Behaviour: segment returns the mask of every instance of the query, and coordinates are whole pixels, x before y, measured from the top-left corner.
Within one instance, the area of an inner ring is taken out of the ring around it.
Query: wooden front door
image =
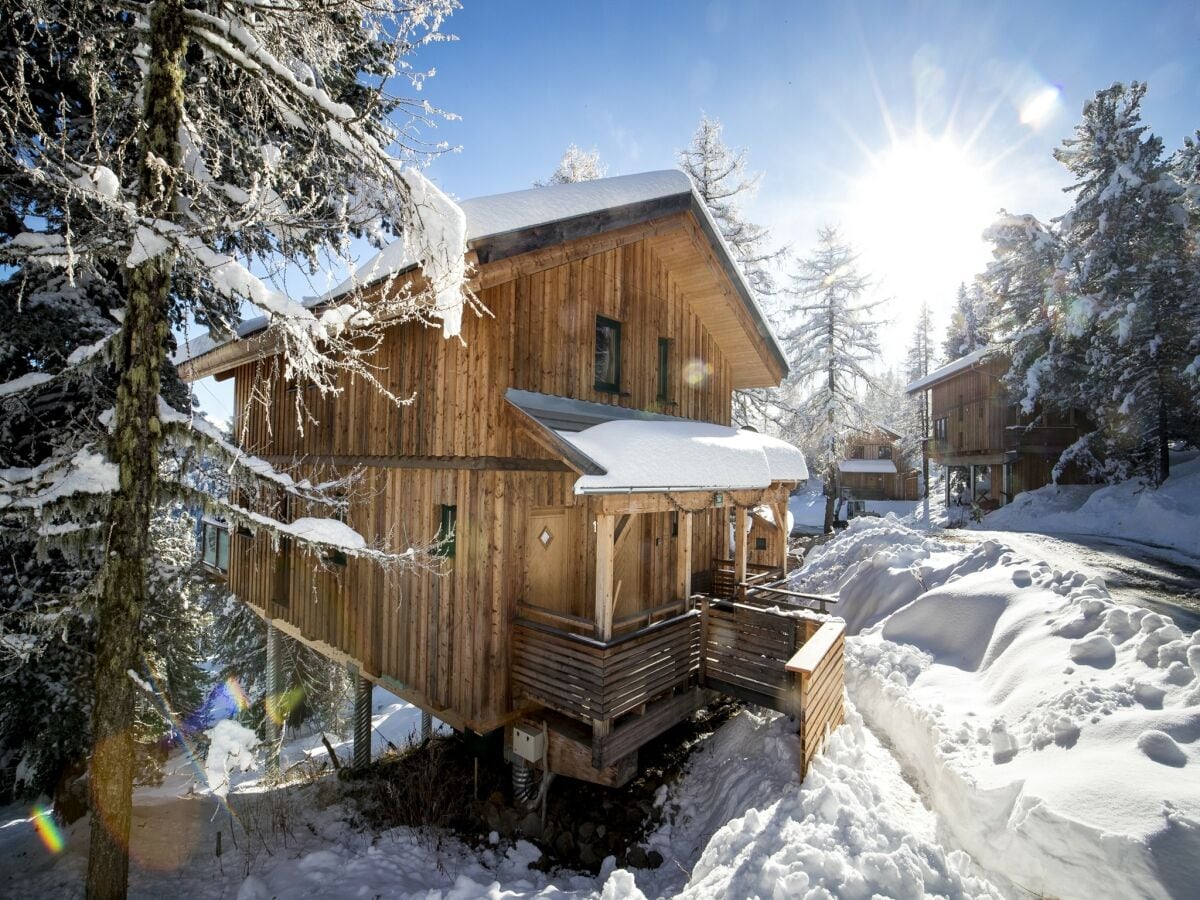
[[[614,566],[614,592],[616,596],[614,607],[614,620],[643,610],[643,582],[648,562],[646,539],[646,528],[648,516],[643,514],[632,514],[622,533],[618,538]]]
[[[527,554],[526,603],[561,613],[578,614],[573,602],[569,566],[572,544],[570,530],[571,518],[567,509],[555,510],[536,510],[531,514],[527,540]]]

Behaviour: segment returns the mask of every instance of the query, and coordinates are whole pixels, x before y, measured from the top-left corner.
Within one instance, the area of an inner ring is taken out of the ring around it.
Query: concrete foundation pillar
[[[282,731],[282,719],[279,699],[282,693],[280,655],[280,636],[277,628],[268,623],[266,638],[266,653],[267,657],[266,676],[266,699],[265,734],[267,745],[267,772],[269,776],[277,776],[279,772],[279,748]]]
[[[371,758],[372,702],[373,684],[367,679],[362,677],[355,667],[350,667],[351,677],[354,681],[353,755],[353,768],[360,769],[370,764]]]
[[[430,713],[423,710],[421,715],[420,738],[422,744],[430,739],[432,731],[432,717]]]

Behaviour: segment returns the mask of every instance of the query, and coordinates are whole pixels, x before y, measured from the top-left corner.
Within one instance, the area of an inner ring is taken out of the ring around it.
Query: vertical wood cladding
[[[463,342],[443,339],[439,329],[412,323],[390,328],[373,361],[385,387],[412,402],[399,407],[362,379],[342,378],[338,393],[323,398],[313,387],[271,378],[271,360],[246,364],[235,370],[240,439],[249,452],[297,460],[292,474],[302,476],[324,457],[380,457],[380,466],[366,465],[347,518],[348,525],[395,552],[430,542],[437,531],[441,505],[457,507],[456,554],[435,571],[386,572],[373,562],[350,558],[345,565],[318,565],[293,546],[287,605],[272,600],[279,552],[265,536],[232,538],[229,584],[237,595],[272,617],[286,620],[307,638],[337,647],[374,674],[392,677],[426,698],[433,709],[451,709],[477,730],[495,726],[511,712],[508,629],[526,586],[529,518],[534,509],[571,508],[573,538],[581,544],[572,557],[571,611],[590,616],[595,546],[589,502],[572,494],[575,473],[468,468],[388,467],[384,461],[399,457],[502,458],[519,467],[521,460],[546,460],[550,454],[522,434],[503,397],[509,387],[729,424],[732,386],[730,366],[664,266],[645,242],[637,242],[486,289],[480,297],[491,315],[464,318]],[[618,615],[669,601],[674,548],[669,515],[645,515],[631,538],[643,563],[638,589],[620,596]],[[599,314],[622,322],[621,393],[597,392],[594,387],[595,317]],[[722,548],[719,511],[696,515],[693,542],[694,570],[706,571]],[[658,339],[671,341],[668,402],[658,401]],[[268,392],[268,407],[249,402],[255,386]],[[310,417],[300,422],[297,391]]]
[[[932,387],[931,392],[932,420],[946,419],[946,433],[947,451],[949,455],[978,452],[998,452],[1004,449],[1004,434],[1008,413],[1008,401],[1000,379],[1008,369],[1008,360],[1000,358],[987,361],[979,366],[957,374]]]

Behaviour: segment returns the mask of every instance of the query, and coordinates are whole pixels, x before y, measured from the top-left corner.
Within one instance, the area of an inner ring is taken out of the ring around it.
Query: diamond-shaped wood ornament
[[[538,534],[538,540],[542,543],[543,547],[548,548],[550,544],[553,540],[554,536],[547,527],[543,527],[542,531]]]

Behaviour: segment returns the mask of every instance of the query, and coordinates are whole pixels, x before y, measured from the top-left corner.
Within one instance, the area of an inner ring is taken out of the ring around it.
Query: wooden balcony
[[[1079,427],[1072,425],[1026,427],[1018,425],[1011,425],[1005,429],[1004,442],[1004,449],[1009,452],[1015,452],[1020,454],[1053,455],[1059,454],[1072,444],[1080,435]]]
[[[632,776],[632,763],[615,775],[613,767],[628,763],[639,747],[679,722],[705,702],[706,692],[715,691],[795,716],[809,748],[818,746],[830,722],[841,719],[841,643],[821,640],[800,663],[806,670],[795,669],[797,655],[819,636],[841,626],[830,624],[823,610],[834,598],[790,592],[780,581],[767,582],[772,573],[764,570],[732,586],[738,600],[700,595],[691,598],[692,609],[607,642],[521,617],[514,627],[512,670],[514,696],[592,728],[591,738],[563,723],[551,732],[552,759],[590,755],[591,769],[574,765],[565,773],[612,784]],[[561,749],[568,742],[574,750]]]
[[[649,700],[687,684],[698,670],[702,618],[696,609],[608,642],[604,642],[526,619],[518,619],[513,630],[513,686],[524,697],[588,724],[611,720],[646,704]]]

